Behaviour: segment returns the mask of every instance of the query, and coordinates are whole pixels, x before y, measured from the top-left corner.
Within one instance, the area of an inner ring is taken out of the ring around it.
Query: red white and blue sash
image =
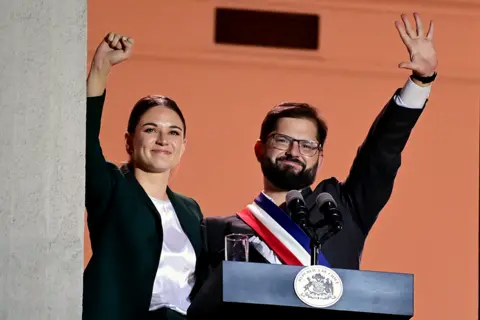
[[[279,207],[261,192],[255,200],[244,209],[236,214],[257,233],[260,238],[274,251],[277,256],[283,263],[288,265],[309,266],[311,263],[310,237]],[[328,267],[330,266],[321,251],[318,255],[318,264]]]

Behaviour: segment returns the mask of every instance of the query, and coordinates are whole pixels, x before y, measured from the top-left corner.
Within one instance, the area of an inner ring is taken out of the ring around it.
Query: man
[[[307,232],[300,229],[285,206],[287,191],[300,189],[305,201],[311,223],[316,223],[324,218],[315,201],[320,193],[327,192],[334,198],[343,220],[343,229],[328,240],[320,250],[318,263],[333,268],[359,269],[362,252],[366,238],[380,212],[389,200],[401,161],[401,154],[413,128],[421,114],[429,96],[431,85],[436,76],[437,58],[433,43],[433,22],[426,36],[420,16],[415,13],[416,31],[412,26],[405,15],[401,16],[403,23],[395,22],[398,32],[410,55],[410,62],[402,62],[399,67],[413,71],[404,87],[397,90],[375,121],[355,158],[347,179],[341,182],[334,178],[324,180],[312,190],[311,186],[323,160],[323,147],[327,134],[326,124],[317,114],[315,109],[308,104],[286,103],[278,105],[269,112],[263,122],[259,140],[255,146],[255,153],[264,175],[264,189],[253,203],[233,216],[225,218],[209,218],[205,220],[206,239],[209,252],[210,265],[215,268],[224,258],[224,236],[233,233],[250,234],[250,261],[299,265],[310,265],[310,250]],[[317,230],[317,236],[322,237],[329,228]]]

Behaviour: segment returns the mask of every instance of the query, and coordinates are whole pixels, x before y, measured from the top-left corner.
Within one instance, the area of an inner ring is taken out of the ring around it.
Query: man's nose
[[[295,157],[299,157],[301,155],[299,149],[299,143],[297,141],[293,141],[290,145],[286,152],[286,153]]]

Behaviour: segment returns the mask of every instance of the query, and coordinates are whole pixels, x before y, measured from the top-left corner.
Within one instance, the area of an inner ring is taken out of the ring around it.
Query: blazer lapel
[[[202,242],[200,226],[200,220],[201,212],[197,215],[193,212],[185,205],[183,200],[168,187],[167,188],[167,195],[173,206],[183,230],[189,239],[195,251],[197,259],[200,255],[203,247]],[[121,166],[121,171],[127,179],[131,179],[139,194],[148,205],[159,223],[161,220],[160,215],[153,203],[134,175],[132,169],[127,165]],[[159,226],[161,228],[160,223]]]
[[[201,231],[200,225],[201,221],[199,217],[200,213],[196,214],[190,209],[185,205],[184,201],[169,188],[167,186],[167,194],[174,208],[182,228],[185,233],[189,239],[191,243],[194,248],[197,258],[199,257],[203,248],[202,242]]]
[[[132,168],[128,165],[123,165],[120,169],[126,178],[126,179],[130,180],[132,184],[135,188],[137,192],[137,193],[142,199],[144,203],[146,203],[151,210],[152,214],[154,214],[155,217],[157,222],[159,222],[158,226],[161,231],[161,223],[160,225],[161,220],[160,215],[154,204],[148,195],[138,181],[134,175]]]

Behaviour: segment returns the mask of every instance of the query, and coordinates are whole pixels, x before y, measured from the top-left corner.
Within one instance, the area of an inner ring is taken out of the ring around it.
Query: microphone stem
[[[313,231],[313,235],[310,239],[311,255],[311,265],[318,265],[318,256],[319,252],[321,249],[321,244],[318,240],[318,238],[315,231],[314,233]]]

